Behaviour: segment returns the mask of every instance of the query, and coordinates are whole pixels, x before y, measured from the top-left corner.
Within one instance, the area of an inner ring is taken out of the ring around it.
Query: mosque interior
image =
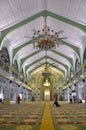
[[[66,109],[63,102],[70,103],[70,94],[76,93],[77,103],[80,99],[83,103],[86,103],[86,0],[44,0],[0,0],[0,104],[13,104],[17,105],[17,99],[18,95],[20,96],[22,105],[30,104],[33,110],[33,100],[36,106],[36,102],[40,102],[47,101],[54,102],[54,95],[56,94],[58,95],[58,99],[63,105],[64,109]],[[46,105],[47,110],[48,109],[49,105]],[[34,128],[34,130],[38,130],[38,128]],[[45,130],[44,126],[42,130]],[[65,130],[63,127],[61,130]],[[0,120],[1,123],[1,117]],[[77,104],[76,107],[77,109]],[[53,112],[52,108],[51,109]],[[84,112],[84,107],[83,110]],[[57,125],[56,128],[57,130]]]

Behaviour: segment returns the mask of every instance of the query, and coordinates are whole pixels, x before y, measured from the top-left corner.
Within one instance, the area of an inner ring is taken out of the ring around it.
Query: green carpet
[[[20,105],[16,104],[15,105],[13,104],[8,104],[10,105],[4,104],[0,104],[0,130],[38,130],[40,129],[40,125],[42,118],[44,110],[45,103],[43,101],[42,103],[38,102],[31,102],[27,104],[18,104]]]
[[[54,106],[53,108],[52,104],[50,104],[50,108],[52,115],[52,117],[54,125],[54,129],[57,130],[85,130],[86,128],[86,105],[84,104],[80,104],[76,103],[78,104],[61,104],[61,107],[56,107]]]
[[[38,102],[34,101],[36,102],[31,102],[27,104],[8,104],[0,104],[0,130],[40,130],[40,128],[42,121],[43,113],[44,115],[45,102],[40,101]],[[86,105],[84,104],[75,104],[61,103],[60,101],[61,107],[56,107],[52,105],[53,103],[54,102],[49,102],[49,108],[51,113],[51,117],[53,122],[54,128],[54,130],[86,130]]]

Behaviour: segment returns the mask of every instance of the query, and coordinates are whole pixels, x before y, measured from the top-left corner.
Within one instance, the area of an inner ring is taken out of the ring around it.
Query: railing
[[[0,60],[0,66],[2,70],[1,70],[3,74],[6,74],[5,71],[9,73],[10,71],[9,66]],[[17,71],[16,73],[13,69],[11,72],[12,72],[12,76],[18,79],[18,76]]]
[[[80,79],[82,78],[80,77],[84,77],[85,79],[86,75],[85,77],[86,73],[86,65],[83,69],[78,72],[65,83],[65,85],[70,84],[68,83],[73,83],[74,80],[74,82]]]

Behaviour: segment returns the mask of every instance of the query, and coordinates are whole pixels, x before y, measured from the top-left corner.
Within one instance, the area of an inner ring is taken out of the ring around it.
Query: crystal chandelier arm
[[[57,35],[65,31],[61,30],[55,33],[57,34]]]
[[[67,37],[60,37],[62,38],[57,38],[60,39],[67,39]]]
[[[58,40],[65,39],[67,39],[67,37],[60,37],[62,38],[58,38]]]
[[[47,49],[45,52],[45,68],[47,72]]]

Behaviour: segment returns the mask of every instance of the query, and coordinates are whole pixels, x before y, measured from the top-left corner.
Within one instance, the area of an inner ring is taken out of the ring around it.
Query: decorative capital
[[[80,67],[82,70],[86,65],[86,64],[81,64]]]
[[[70,80],[70,78],[72,77],[68,76],[68,80]]]
[[[15,68],[13,66],[9,66],[9,70],[13,71],[12,70]]]
[[[22,76],[20,75],[22,74],[18,73],[18,77]]]
[[[26,78],[23,78],[24,81],[26,81]]]
[[[74,70],[73,75],[76,75],[76,72]]]

